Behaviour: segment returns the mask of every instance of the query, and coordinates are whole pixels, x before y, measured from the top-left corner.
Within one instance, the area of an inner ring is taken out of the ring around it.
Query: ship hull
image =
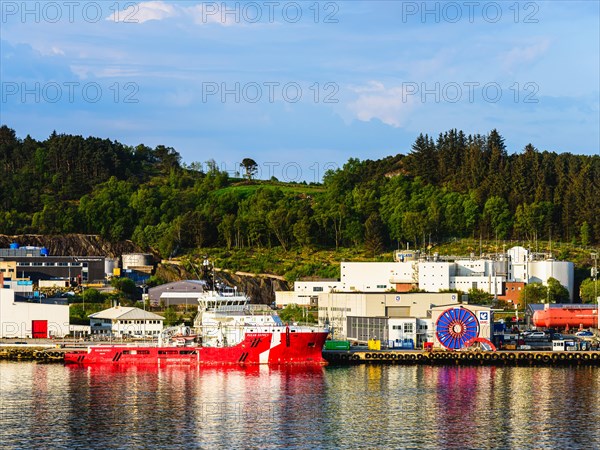
[[[177,364],[200,365],[249,365],[268,364],[272,365],[301,364],[312,364],[323,365],[327,364],[322,355],[322,349],[328,333],[324,332],[288,332],[270,333],[247,333],[243,341],[232,347],[211,347],[193,346],[183,347],[167,346],[163,347],[155,346],[101,345],[89,347],[87,351],[78,351],[65,353],[65,362],[79,364]]]

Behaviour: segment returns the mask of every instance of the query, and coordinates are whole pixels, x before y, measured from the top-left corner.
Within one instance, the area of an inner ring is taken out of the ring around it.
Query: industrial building
[[[380,340],[383,346],[390,348],[422,348],[427,341],[437,348],[460,348],[471,338],[482,338],[491,340],[493,329],[493,312],[490,307],[460,303],[457,293],[330,293],[320,295],[318,312],[320,326],[329,325],[332,329],[334,339],[349,340],[364,344],[371,340]]]
[[[32,294],[33,288],[33,282],[28,278],[21,278],[17,277],[17,263],[14,261],[0,261],[0,288],[12,289],[15,293],[27,295]]]
[[[107,279],[114,276],[131,278],[139,286],[146,282],[154,268],[154,259],[151,254],[135,253],[122,255],[123,267],[119,267],[119,258],[115,258],[100,256],[54,256],[49,254],[47,249],[43,247],[23,246],[13,243],[9,249],[0,249],[0,270],[6,277],[28,279],[32,283],[41,287],[66,289],[83,284],[96,284],[103,285]],[[9,286],[16,289],[15,285]]]
[[[42,280],[63,278],[77,284],[105,279],[105,258],[101,256],[51,256],[44,247],[33,247],[29,246],[21,247],[12,243],[10,249],[0,249],[0,262],[14,262],[16,266],[16,277],[28,278],[35,284]]]
[[[92,335],[123,336],[155,336],[159,335],[163,328],[164,317],[158,315],[135,307],[124,307],[116,306],[90,315],[90,327]]]
[[[559,281],[569,292],[571,302],[573,302],[574,296],[574,264],[571,262],[554,260],[550,255],[531,252],[523,247],[517,246],[507,250],[508,260],[508,281],[514,282],[531,283],[540,283],[547,285],[548,278],[553,278]]]
[[[394,262],[340,262],[341,276],[339,282],[327,280],[315,281],[304,281],[295,283],[293,292],[289,293],[276,292],[276,305],[281,306],[293,303],[306,306],[312,306],[319,292],[399,292],[406,292],[418,290],[429,292],[438,292],[452,290],[467,292],[473,288],[482,290],[501,300],[517,304],[521,290],[529,283],[539,282],[546,285],[549,278],[556,278],[568,291],[572,302],[574,297],[574,263],[565,261],[556,261],[547,254],[533,253],[522,247],[516,246],[504,253],[477,259],[473,256],[469,258],[420,255],[416,252],[408,251],[397,251]]]
[[[318,298],[320,294],[341,291],[342,285],[341,281],[330,279],[320,279],[316,280],[304,280],[294,282],[294,291],[275,291],[276,298],[275,303],[278,308],[284,308],[290,304],[295,304],[299,306],[310,307],[317,306],[318,302]]]
[[[69,333],[69,307],[66,301],[60,299],[28,298],[16,295],[14,290],[2,288],[0,292],[0,338],[38,338],[63,337]]]
[[[459,305],[458,293],[356,293],[347,292],[322,294],[319,297],[318,317],[320,326],[328,325],[332,328],[334,339],[347,339],[365,343],[369,339],[376,339],[392,347],[407,339],[412,339],[413,343],[418,346],[425,342],[432,342],[434,331],[432,325],[430,313],[432,308],[437,305]]]
[[[177,305],[198,305],[198,299],[204,292],[206,285],[204,281],[200,280],[183,280],[172,282],[153,287],[148,289],[148,299],[151,305],[156,306],[163,304],[166,306]]]
[[[493,311],[489,307],[478,305],[439,305],[431,308],[431,320],[435,328],[435,332],[433,336],[433,348],[459,349],[464,347],[470,339],[481,338],[491,341],[493,337]]]
[[[122,266],[123,270],[131,270],[139,272],[149,273],[153,270],[154,266],[154,258],[152,254],[140,253],[133,253],[129,254],[122,254]]]

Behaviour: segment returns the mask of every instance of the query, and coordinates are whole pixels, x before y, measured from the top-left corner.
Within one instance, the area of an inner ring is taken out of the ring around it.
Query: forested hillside
[[[278,246],[285,250],[293,248],[334,248],[360,246],[375,254],[406,241],[417,247],[458,237],[533,240],[537,238],[570,241],[586,246],[600,241],[600,157],[539,151],[532,146],[510,154],[496,129],[485,135],[467,136],[453,129],[434,139],[424,134],[417,138],[411,149],[397,149],[403,153],[377,161],[350,159],[340,170],[327,172],[321,186],[232,179],[209,159],[217,155],[198,155],[209,162],[207,171],[203,172],[199,163],[183,164],[177,151],[169,147],[126,146],[111,140],[54,133],[44,141],[17,138],[15,131],[3,125],[0,129],[0,234],[42,233],[47,234],[78,233],[99,234],[111,240],[131,239],[138,245],[167,256],[195,247],[260,248]]]

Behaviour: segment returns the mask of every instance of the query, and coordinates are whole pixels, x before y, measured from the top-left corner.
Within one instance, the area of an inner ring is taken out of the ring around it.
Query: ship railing
[[[290,330],[290,332],[314,332],[327,330],[329,328],[320,326],[317,324],[310,324],[262,323],[227,325],[220,326],[217,324],[203,325],[196,328],[200,333],[204,335],[218,332],[220,330],[228,332],[237,330],[241,331],[243,330],[253,332],[285,332],[286,330]]]
[[[250,315],[273,315],[274,311],[267,306],[263,305],[246,304],[244,305],[224,305],[211,309],[207,310],[218,314],[220,313],[225,314],[230,313]]]

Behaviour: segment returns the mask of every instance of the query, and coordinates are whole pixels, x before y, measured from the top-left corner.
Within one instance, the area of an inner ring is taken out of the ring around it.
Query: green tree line
[[[0,137],[0,234],[38,233],[51,234],[74,233],[100,234],[112,240],[131,239],[142,247],[153,250],[166,257],[191,248],[216,246],[232,248],[331,248],[362,246],[375,255],[404,241],[418,247],[456,237],[482,237],[486,239],[548,239],[574,241],[585,246],[600,241],[600,157],[539,151],[529,144],[520,152],[509,154],[499,133],[494,129],[487,135],[466,135],[454,129],[433,138],[420,134],[407,155],[400,154],[376,161],[351,159],[340,169],[326,173],[320,190],[289,189],[289,185],[231,178],[210,160],[206,171],[197,162],[186,166],[175,149],[161,145],[153,149],[143,145],[131,147],[105,139],[52,133],[44,142],[28,137],[19,140],[14,130],[2,125]],[[260,183],[255,190],[243,189],[243,184]]]

